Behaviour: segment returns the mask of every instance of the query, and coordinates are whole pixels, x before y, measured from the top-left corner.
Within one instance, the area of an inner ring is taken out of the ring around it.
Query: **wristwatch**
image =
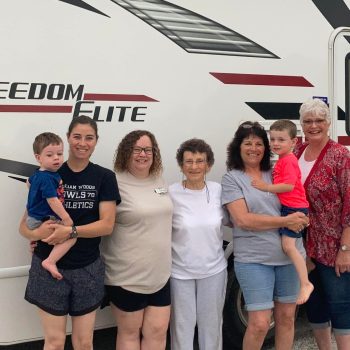
[[[350,251],[350,246],[346,245],[347,244],[343,244],[340,246],[340,250],[344,252],[346,251]]]
[[[69,239],[77,238],[78,237],[78,233],[76,227],[77,226],[72,225],[72,230],[69,236]]]

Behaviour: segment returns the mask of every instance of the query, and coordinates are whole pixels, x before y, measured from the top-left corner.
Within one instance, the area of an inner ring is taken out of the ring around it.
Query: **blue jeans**
[[[299,279],[293,264],[283,265],[278,266],[253,263],[244,263],[235,261],[234,266],[236,277],[242,290],[245,301],[245,306],[248,311],[268,310],[274,308],[274,301],[282,303],[295,303],[296,301],[299,290]]]
[[[327,327],[331,324],[335,333],[340,334],[350,334],[350,272],[341,273],[340,278],[336,276],[334,267],[329,267],[315,261],[316,268],[309,274],[309,279],[313,284],[315,288],[308,301],[306,304],[306,310],[309,321],[313,328],[323,328]]]

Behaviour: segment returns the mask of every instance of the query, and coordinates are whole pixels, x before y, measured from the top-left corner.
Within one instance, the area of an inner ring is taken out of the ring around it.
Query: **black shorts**
[[[158,291],[154,293],[150,294],[145,294],[133,292],[127,290],[121,287],[117,286],[105,286],[106,288],[107,299],[111,302],[117,307],[123,311],[129,312],[138,311],[144,309],[148,306],[153,306],[162,307],[171,305],[170,292],[170,280],[168,280],[164,287],[163,287]]]
[[[87,314],[95,310],[100,306],[104,296],[104,265],[100,257],[91,264],[82,268],[74,269],[70,270],[66,269],[58,269],[63,276],[63,280],[58,280],[52,277],[50,273],[41,266],[42,260],[33,254],[31,267],[29,273],[29,277],[25,294],[25,299],[29,302],[37,306],[41,309],[53,315],[60,316],[68,314],[72,316],[79,316]]]

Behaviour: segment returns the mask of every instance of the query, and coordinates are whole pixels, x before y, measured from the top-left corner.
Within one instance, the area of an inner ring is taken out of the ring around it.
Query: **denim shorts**
[[[306,233],[306,229],[303,230],[298,233],[291,230],[285,227],[283,227],[278,230],[281,235],[285,235],[289,237],[296,238],[305,237]],[[305,214],[306,215],[308,215],[308,208],[295,208],[282,205],[281,208],[281,216],[286,216],[293,213],[297,212],[301,212]]]
[[[309,279],[313,284],[315,288],[308,301],[306,304],[306,310],[309,321],[313,328],[325,328],[331,325],[335,334],[350,334],[350,272],[341,273],[340,278],[336,276],[334,267],[329,267],[315,261],[316,268],[309,274]]]
[[[149,294],[138,293],[127,290],[119,286],[111,286],[105,285],[108,302],[111,302],[117,307],[121,310],[127,312],[131,312],[138,311],[144,309],[148,306],[153,306],[162,307],[171,305],[170,286],[170,278],[165,285],[161,289],[156,292]]]
[[[278,266],[272,265],[267,265],[255,263],[245,263],[234,261],[234,268],[236,276],[242,290],[245,301],[245,307],[247,311],[255,311],[272,309],[274,306],[274,301],[282,303],[294,303],[296,302],[299,290],[299,279],[293,264],[283,265]]]
[[[79,316],[87,314],[93,311],[99,307],[104,297],[104,265],[100,257],[89,265],[82,268],[74,269],[70,270],[66,269],[58,269],[63,276],[63,280],[58,280],[52,277],[50,273],[41,266],[42,260],[33,254],[31,267],[29,273],[29,277],[25,294],[25,299],[50,314],[57,316],[62,316],[68,314],[72,316]]]

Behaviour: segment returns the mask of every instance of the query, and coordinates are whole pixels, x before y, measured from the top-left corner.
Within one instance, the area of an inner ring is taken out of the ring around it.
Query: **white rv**
[[[349,104],[350,30],[337,27],[350,26],[350,0],[302,0],[292,1],[270,0],[171,0],[2,0],[0,14],[1,51],[0,60],[0,189],[1,196],[0,225],[1,244],[0,263],[0,346],[33,341],[43,337],[35,307],[25,302],[23,297],[31,257],[27,241],[18,234],[18,224],[25,207],[27,192],[24,182],[36,166],[31,147],[34,136],[45,131],[53,131],[63,137],[72,118],[82,113],[98,120],[100,139],[92,161],[111,168],[115,147],[125,134],[134,129],[148,129],[156,135],[162,152],[166,179],[171,183],[179,180],[181,176],[175,160],[175,152],[181,142],[192,137],[204,138],[213,148],[216,160],[209,178],[220,182],[225,170],[226,147],[239,124],[245,120],[257,120],[267,127],[275,119],[288,118],[297,121],[299,104],[315,95],[328,101],[332,110],[332,137],[344,144],[350,144]],[[224,327],[225,341],[233,346],[239,344],[244,330],[245,317],[238,286],[230,269]],[[107,309],[99,314],[96,328],[103,328],[114,325]],[[230,245],[225,252],[231,261],[232,250]]]

